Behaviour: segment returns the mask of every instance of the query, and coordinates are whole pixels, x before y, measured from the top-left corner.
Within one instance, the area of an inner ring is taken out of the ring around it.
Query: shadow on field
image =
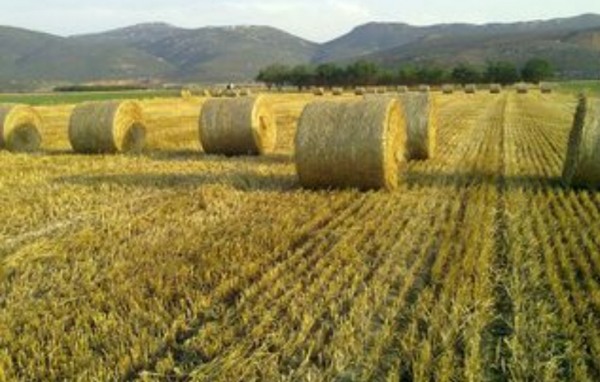
[[[289,192],[298,189],[299,185],[296,176],[290,175],[266,175],[251,171],[230,171],[216,174],[206,173],[200,174],[120,174],[85,176],[75,176],[55,178],[55,183],[94,187],[105,185],[113,185],[125,187],[135,187],[147,189],[151,188],[158,189],[179,189],[194,188],[209,185],[229,186],[241,191],[268,191]]]
[[[459,173],[455,174],[449,173],[428,173],[408,171],[404,176],[404,182],[409,188],[416,187],[453,187],[458,188],[467,187],[471,187],[479,185],[496,185],[507,190],[518,189],[532,191],[551,189],[567,189],[560,177],[524,176],[501,176],[497,174],[479,172]]]
[[[235,156],[213,155],[208,155],[196,150],[182,150],[180,151],[154,151],[146,153],[145,155],[152,160],[159,161],[199,161],[209,163],[234,163],[238,162],[262,164],[293,164],[293,157],[289,154],[279,153],[257,156]]]

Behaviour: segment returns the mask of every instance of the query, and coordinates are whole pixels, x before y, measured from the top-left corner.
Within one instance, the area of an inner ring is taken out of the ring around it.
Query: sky
[[[463,22],[478,23],[520,21],[572,16],[584,13],[600,13],[600,0],[546,0],[542,1],[506,0],[414,0],[410,1],[400,0],[153,0],[0,0],[0,25],[14,26],[66,36],[76,34],[99,32],[145,22],[166,22],[180,27],[195,28],[206,26],[235,25],[267,25],[279,28],[313,41],[322,42],[336,38],[358,25],[373,21],[386,22],[404,22],[416,25],[426,25],[445,22]]]

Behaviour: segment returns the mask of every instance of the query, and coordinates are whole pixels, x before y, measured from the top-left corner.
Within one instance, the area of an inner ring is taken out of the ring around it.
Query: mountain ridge
[[[261,68],[273,63],[292,65],[331,62],[345,63],[361,59],[369,59],[390,67],[408,64],[420,64],[451,65],[458,62],[477,64],[499,59],[521,62],[535,55],[549,59],[563,75],[581,77],[596,75],[595,66],[600,58],[600,15],[588,13],[573,17],[505,23],[472,24],[466,23],[450,23],[416,26],[401,22],[372,22],[357,26],[347,33],[324,43],[318,44],[273,27],[256,25],[209,26],[197,28],[184,28],[162,22],[143,23],[96,33],[63,37],[14,27],[0,27],[0,86],[8,81],[59,81],[74,82],[125,79],[156,79],[167,81],[221,82],[251,80]]]

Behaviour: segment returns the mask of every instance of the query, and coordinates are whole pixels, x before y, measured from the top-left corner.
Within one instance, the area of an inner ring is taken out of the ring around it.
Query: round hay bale
[[[337,96],[342,96],[344,94],[344,90],[341,88],[336,88],[332,89],[332,95]]]
[[[524,83],[520,83],[516,85],[516,89],[518,94],[527,94],[529,91],[529,85]]]
[[[408,93],[409,91],[408,87],[406,86],[398,86],[397,91],[399,94]]]
[[[491,84],[489,88],[491,94],[500,94],[502,91],[502,85],[498,84]]]
[[[199,121],[199,132],[201,144],[206,154],[238,155],[256,155],[265,154],[273,151],[276,143],[277,131],[275,115],[265,98],[260,96],[244,97],[231,99],[209,100],[203,105]]]
[[[365,94],[377,94],[377,92],[376,88],[372,87],[368,87],[367,89],[366,87]]]
[[[418,89],[420,93],[426,93],[430,92],[431,89],[430,86],[426,85],[420,85]]]
[[[567,155],[563,171],[563,179],[566,184],[577,187],[583,187],[596,188],[600,187],[600,99],[594,99],[581,95],[575,116],[573,126],[570,135]]]
[[[547,83],[544,83],[540,84],[540,89],[541,93],[546,94],[551,94],[553,91],[553,87],[551,84]]]
[[[146,137],[146,129],[141,105],[135,101],[104,101],[102,102],[87,102],[76,106],[70,117],[68,134],[70,143],[75,152],[82,153],[101,153],[138,152],[144,149]]]
[[[211,89],[210,92],[211,97],[219,98],[223,96],[224,91],[220,89]]]
[[[30,106],[26,105],[15,105],[5,104],[0,106],[0,149],[5,149],[15,152],[32,152],[37,150],[41,147],[42,138],[39,130],[42,124],[42,120],[38,113]]]
[[[433,157],[436,148],[437,124],[437,113],[433,96],[428,93],[411,93],[398,96],[402,103],[407,123],[407,131],[406,158],[409,160],[425,160]]]
[[[442,93],[445,94],[453,94],[454,92],[454,85],[448,84],[446,84],[442,86]]]
[[[357,87],[355,90],[355,95],[360,96],[365,95],[366,93],[366,88],[362,87]]]
[[[181,92],[181,98],[185,100],[188,100],[192,98],[192,92],[188,89],[182,89]]]
[[[249,89],[241,89],[239,93],[240,96],[244,96],[246,97],[252,95],[252,91]]]
[[[376,93],[379,94],[385,94],[387,91],[388,90],[384,87],[379,87],[376,89]]]
[[[324,96],[325,94],[325,89],[320,87],[313,89],[313,95],[318,96]]]
[[[337,188],[382,189],[392,190],[398,186],[398,172],[405,160],[406,127],[404,113],[398,100],[390,97],[373,97],[359,101],[343,103],[333,102],[314,102],[305,107],[300,119],[295,140],[295,160],[300,183],[306,188]]]
[[[465,93],[468,94],[475,94],[477,91],[477,86],[474,84],[469,84],[465,85]]]
[[[232,89],[228,89],[223,92],[223,96],[231,98],[234,98],[239,97],[240,94],[238,90]]]

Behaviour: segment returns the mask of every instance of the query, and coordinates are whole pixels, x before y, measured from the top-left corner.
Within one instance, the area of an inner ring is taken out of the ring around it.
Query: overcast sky
[[[481,23],[493,21],[512,21],[571,16],[589,12],[600,13],[600,0],[548,0],[538,1],[516,0],[465,0],[461,1],[441,0],[262,0],[15,0],[0,0],[0,24],[15,26],[62,35],[97,32],[144,22],[161,21],[184,27],[194,28],[211,25],[268,25],[280,28],[305,38],[319,42],[329,40],[347,32],[355,26],[370,21],[399,21],[419,25],[424,25],[443,22],[468,22]]]

